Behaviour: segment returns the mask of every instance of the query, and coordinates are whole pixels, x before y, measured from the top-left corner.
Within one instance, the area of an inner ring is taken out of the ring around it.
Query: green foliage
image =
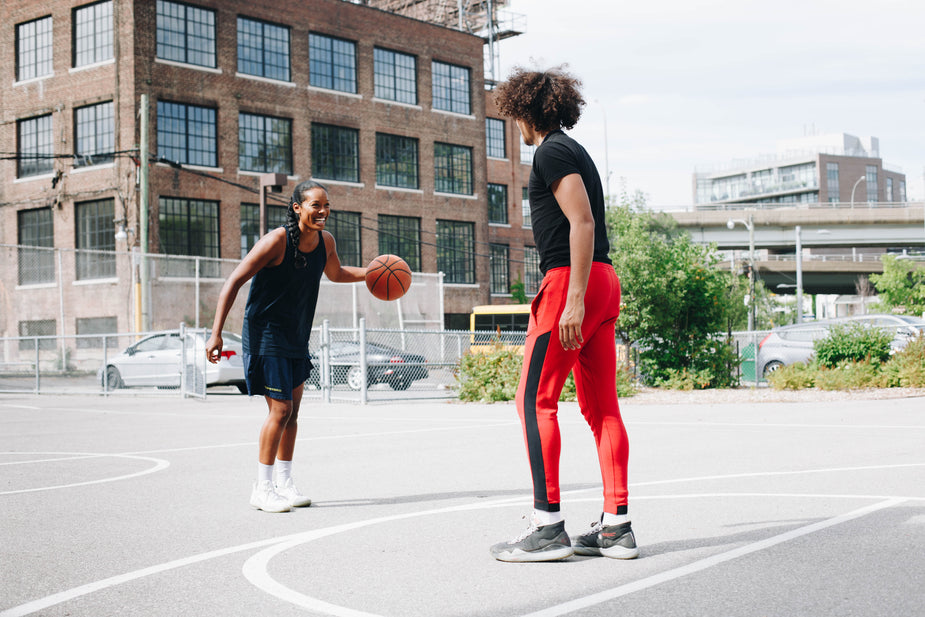
[[[462,357],[456,371],[457,387],[460,400],[466,402],[490,402],[514,400],[520,377],[523,360],[522,354],[497,342],[486,352],[471,352]],[[618,367],[616,378],[617,392],[620,397],[631,396],[636,393],[632,375],[626,367]],[[574,376],[570,373],[563,388],[559,401],[576,401],[577,397]]]
[[[846,361],[853,362],[867,361],[881,363],[889,359],[891,350],[892,334],[882,329],[871,327],[858,323],[851,323],[832,326],[827,336],[814,342],[815,355],[822,367],[833,368]]]
[[[458,384],[458,394],[461,401],[471,402],[475,401],[488,402],[514,400],[523,362],[523,356],[505,347],[498,342],[488,352],[469,352],[461,358],[456,373]]]
[[[517,277],[510,285],[510,291],[514,303],[519,304],[523,304],[528,303],[529,300],[525,292],[525,285],[519,271]]]
[[[691,371],[687,369],[675,370],[677,369],[666,369],[667,376],[658,383],[658,386],[676,390],[689,391],[696,389],[705,389],[711,386],[711,378],[710,371],[705,370],[695,371]]]
[[[925,387],[925,333],[921,333],[900,351],[893,356],[884,368],[888,387]]]
[[[920,315],[925,313],[925,266],[905,259],[898,259],[892,255],[884,255],[882,259],[883,267],[883,274],[871,274],[869,279],[876,289],[882,306],[886,309],[913,315]]]
[[[904,387],[925,387],[925,334],[921,334],[908,343],[904,349],[898,352],[886,361],[866,358],[860,361],[842,360],[830,367],[824,366],[818,360],[809,364],[797,363],[782,367],[768,376],[770,386],[776,389],[798,389],[815,387],[826,390],[845,390],[865,388]]]
[[[833,368],[820,367],[815,376],[815,386],[823,390],[847,390],[878,387],[883,387],[887,384],[881,371],[880,363],[865,360],[856,362],[852,361],[843,361]]]
[[[798,390],[808,388],[812,388],[815,384],[815,378],[818,371],[818,366],[814,364],[807,365],[801,362],[797,362],[792,364],[781,367],[768,375],[767,380],[772,388],[780,390]]]
[[[623,194],[619,203],[610,207],[607,213],[608,234],[611,241],[611,259],[620,278],[623,296],[621,314],[616,327],[620,338],[640,349],[640,366],[646,382],[656,384],[686,373],[693,375],[706,370],[712,371],[708,380],[712,387],[730,384],[734,370],[725,375],[726,356],[711,358],[720,348],[715,340],[715,332],[730,331],[743,314],[743,286],[731,273],[717,268],[718,257],[713,246],[696,245],[668,214],[646,210],[644,198],[638,193],[632,196]]]

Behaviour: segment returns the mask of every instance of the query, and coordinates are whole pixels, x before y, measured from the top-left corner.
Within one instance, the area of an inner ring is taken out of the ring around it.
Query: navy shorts
[[[245,377],[249,395],[263,395],[279,400],[292,400],[292,391],[307,380],[311,370],[312,364],[309,358],[290,358],[271,356],[252,355],[245,353],[243,358]]]

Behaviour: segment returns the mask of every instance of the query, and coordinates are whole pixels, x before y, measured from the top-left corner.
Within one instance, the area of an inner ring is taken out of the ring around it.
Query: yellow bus
[[[471,351],[485,351],[492,345],[500,342],[505,347],[519,350],[523,347],[530,314],[530,304],[512,304],[508,305],[484,305],[474,306],[470,314]]]

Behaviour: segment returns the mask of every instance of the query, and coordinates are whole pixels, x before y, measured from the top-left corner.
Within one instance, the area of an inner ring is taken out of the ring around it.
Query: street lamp
[[[749,301],[748,324],[748,330],[753,332],[755,324],[755,300],[754,296],[755,290],[755,265],[754,242],[754,230],[753,215],[750,213],[747,220],[739,219],[729,219],[726,224],[728,229],[733,230],[736,223],[742,224],[749,231]]]
[[[851,195],[851,207],[853,210],[854,206],[855,194],[855,190],[860,182],[865,180],[867,176],[863,175],[857,179],[854,184],[852,188]]]

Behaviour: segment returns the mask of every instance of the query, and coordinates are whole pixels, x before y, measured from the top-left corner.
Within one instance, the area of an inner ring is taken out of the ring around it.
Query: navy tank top
[[[318,246],[309,253],[301,253],[306,259],[306,268],[295,269],[291,240],[287,232],[285,255],[280,265],[262,268],[253,277],[245,309],[242,335],[244,352],[251,355],[273,356],[291,358],[305,358],[309,356],[308,344],[314,318],[321,278],[327,258],[323,236],[320,230]]]

